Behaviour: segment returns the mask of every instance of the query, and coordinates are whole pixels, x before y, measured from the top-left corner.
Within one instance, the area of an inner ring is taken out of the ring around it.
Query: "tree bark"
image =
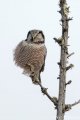
[[[60,69],[59,84],[59,93],[58,100],[57,115],[56,120],[64,120],[64,116],[65,112],[64,113],[65,109],[65,101],[66,87],[66,72],[67,64],[66,66],[67,62],[68,48],[67,49],[68,44],[67,46],[68,40],[68,16],[69,8],[67,6],[66,0],[60,0],[59,7],[60,5],[60,9],[59,13],[61,14],[62,28],[61,45],[60,43],[61,48],[61,52],[60,61],[59,65]]]

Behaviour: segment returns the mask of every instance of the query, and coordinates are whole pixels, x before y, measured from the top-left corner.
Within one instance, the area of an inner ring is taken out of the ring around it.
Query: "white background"
[[[0,72],[0,120],[51,120],[55,120],[56,118],[56,110],[54,109],[54,105],[48,99],[48,98],[41,93],[40,90],[39,86],[37,86],[33,85],[30,79],[22,74],[22,70],[18,67],[15,66],[13,59],[13,51],[17,44],[22,40],[26,38],[27,34],[28,31],[32,29],[40,29],[44,32],[46,40],[46,44],[48,52],[47,56],[46,61],[45,71],[42,74],[42,81],[44,86],[48,87],[48,92],[49,92],[51,96],[58,96],[58,86],[59,80],[58,82],[57,78],[59,74],[59,69],[57,63],[59,61],[60,55],[60,49],[58,45],[54,42],[53,38],[57,36],[57,38],[61,36],[61,30],[60,21],[59,21],[61,17],[59,13],[56,11],[60,10],[58,5],[59,1],[57,0],[0,0]],[[73,21],[70,22],[69,33],[70,38],[69,39],[69,46],[70,44],[69,51],[70,53],[74,51],[75,53],[76,54],[69,59],[69,63],[73,63],[75,66],[72,70],[68,71],[67,78],[67,80],[71,80],[73,81],[71,85],[67,86],[66,103],[72,103],[79,99],[80,97],[80,37],[80,12],[79,14],[80,8],[80,1],[78,0],[77,1],[73,0],[68,0],[68,3],[70,7],[70,12],[69,17],[73,17]],[[71,110],[72,111],[66,113],[65,116],[65,120],[80,120],[80,104],[76,106]]]

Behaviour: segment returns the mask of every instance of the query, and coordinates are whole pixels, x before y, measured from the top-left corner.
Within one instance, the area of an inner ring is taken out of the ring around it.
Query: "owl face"
[[[43,32],[39,30],[32,30],[28,32],[26,41],[29,43],[33,43],[37,44],[44,43],[45,42],[45,38]]]

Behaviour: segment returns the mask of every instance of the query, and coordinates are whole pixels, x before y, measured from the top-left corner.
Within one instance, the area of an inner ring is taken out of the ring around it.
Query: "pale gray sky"
[[[57,11],[59,10],[58,3],[60,2],[57,0],[1,0],[0,3],[0,56],[1,54],[0,61],[1,74],[0,77],[0,120],[38,120],[55,120],[56,116],[56,112],[53,105],[48,99],[47,97],[42,95],[38,86],[34,86],[28,77],[27,77],[22,74],[22,70],[14,65],[13,58],[13,51],[15,47],[21,40],[26,38],[27,32],[31,29],[39,29],[43,30],[44,33],[46,38],[46,45],[48,50],[48,54],[46,59],[46,63],[45,70],[42,74],[43,85],[47,87],[48,87],[48,92],[53,96],[57,96],[58,94],[58,80],[56,79],[59,73],[59,69],[57,63],[59,60],[59,56],[60,49],[58,45],[54,42],[53,38],[56,37],[60,37],[61,35],[61,28],[59,20],[61,18]],[[80,98],[80,66],[80,47],[79,43],[80,29],[80,12],[79,14],[80,8],[80,1],[78,0],[77,1],[73,0],[68,0],[69,6],[71,6],[70,11],[70,16],[74,18],[74,20],[70,22],[69,37],[70,35],[69,42],[70,45],[69,50],[71,52],[75,51],[75,55],[70,58],[69,63],[71,63],[75,64],[75,68],[68,72],[67,76],[67,80],[71,80],[73,81],[71,85],[67,87],[67,91],[66,100],[67,103],[72,103]],[[65,120],[80,120],[80,104],[76,106],[71,110],[72,111],[66,113],[65,118]]]

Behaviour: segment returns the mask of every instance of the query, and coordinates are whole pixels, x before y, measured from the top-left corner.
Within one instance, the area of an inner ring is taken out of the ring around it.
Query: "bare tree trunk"
[[[66,71],[67,65],[66,67],[67,60],[68,50],[67,46],[68,38],[68,14],[69,10],[68,12],[69,8],[67,6],[66,0],[60,0],[59,7],[60,5],[60,11],[59,11],[61,15],[62,19],[61,17],[62,25],[62,35],[60,39],[57,39],[60,41],[61,51],[60,62],[58,63],[60,68],[59,84],[59,90],[58,103],[57,112],[57,116],[56,120],[64,120],[64,116],[65,112],[64,113],[65,107],[65,101],[66,87],[66,73],[67,69]]]

